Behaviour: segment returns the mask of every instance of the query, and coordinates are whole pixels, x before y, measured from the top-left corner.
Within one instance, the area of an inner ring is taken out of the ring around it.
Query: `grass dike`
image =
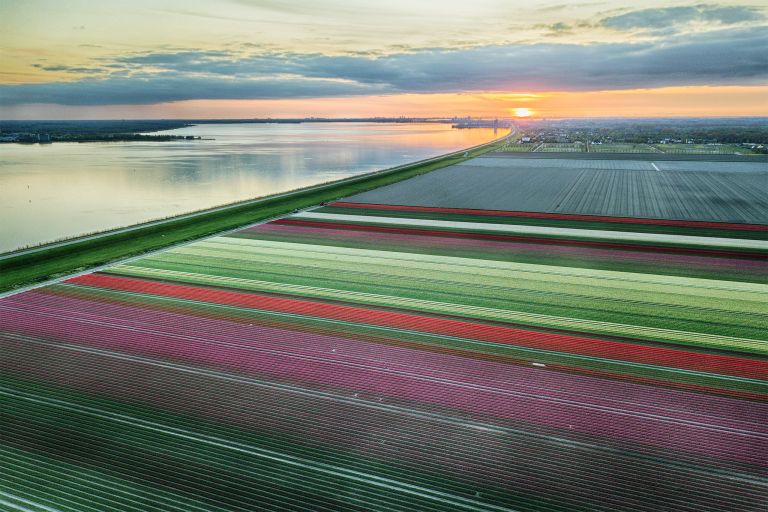
[[[388,185],[459,163],[497,149],[512,134],[507,134],[490,142],[444,155],[336,181],[178,216],[64,241],[12,252],[0,255],[0,292],[5,292],[105,265],[111,263],[264,221],[320,204]]]

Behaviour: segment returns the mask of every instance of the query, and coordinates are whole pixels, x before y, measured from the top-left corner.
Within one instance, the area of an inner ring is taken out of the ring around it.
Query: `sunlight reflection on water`
[[[164,132],[182,135],[195,135],[216,140],[166,142],[84,143],[58,143],[47,145],[0,144],[0,252],[54,240],[128,225],[284,191],[402,164],[485,142],[494,138],[493,129],[458,130],[441,124],[307,123],[303,124],[219,124],[201,125]]]

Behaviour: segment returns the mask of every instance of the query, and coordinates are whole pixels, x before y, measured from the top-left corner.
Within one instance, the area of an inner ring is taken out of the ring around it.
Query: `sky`
[[[462,116],[502,117],[526,114],[541,117],[768,116],[768,0],[708,3],[664,1],[578,1],[402,0],[373,1],[331,0],[195,0],[175,1],[153,0],[0,0],[0,119],[217,118],[281,117]]]

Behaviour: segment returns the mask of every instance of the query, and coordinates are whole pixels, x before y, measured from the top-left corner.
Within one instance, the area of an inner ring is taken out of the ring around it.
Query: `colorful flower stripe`
[[[59,317],[55,328],[43,325],[29,331],[27,335],[37,339],[50,339],[53,329],[59,329],[58,343],[75,344],[164,360],[170,360],[213,368],[227,368],[262,379],[282,379],[337,393],[361,392],[371,396],[387,396],[387,403],[421,403],[429,409],[440,408],[511,421],[521,418],[544,427],[567,428],[581,412],[588,411],[592,421],[587,424],[579,421],[573,429],[578,432],[596,437],[614,431],[618,441],[636,441],[659,448],[683,448],[687,451],[760,465],[759,454],[768,449],[768,427],[757,429],[751,437],[738,433],[745,428],[756,429],[743,421],[714,420],[704,429],[697,424],[700,410],[687,414],[679,410],[673,417],[661,412],[658,404],[640,406],[625,404],[618,415],[614,404],[622,398],[599,392],[567,388],[563,383],[553,383],[551,388],[533,390],[518,383],[507,383],[505,378],[488,378],[481,374],[469,376],[463,367],[453,371],[434,371],[435,355],[425,359],[409,350],[400,361],[390,357],[385,368],[380,363],[380,351],[358,347],[356,355],[341,340],[295,335],[285,340],[286,333],[274,330],[249,329],[249,343],[243,343],[239,337],[213,331],[202,337],[186,330],[183,334],[171,329],[158,330],[124,325],[116,320],[107,327],[88,321],[70,320]],[[24,313],[7,312],[9,326],[28,319]],[[334,347],[342,356],[330,357],[316,344]],[[285,344],[297,346],[288,350]],[[517,397],[513,401],[502,397]]]
[[[415,212],[484,216],[543,219],[604,222],[624,224],[683,227],[768,232],[768,225],[699,221],[688,221],[668,219],[653,219],[592,215],[562,214],[535,212],[525,212],[473,209],[447,208],[361,203],[353,203],[340,201],[327,204],[329,207],[340,208],[349,208],[388,211]]]
[[[347,322],[380,326],[526,347],[663,366],[756,379],[768,380],[768,361],[749,359],[713,354],[680,351],[672,349],[537,332],[499,326],[346,306],[303,300],[280,298],[254,294],[114,277],[96,274],[91,274],[67,280],[69,284],[206,302],[217,304],[317,317]]]
[[[478,231],[453,231],[433,229],[421,229],[392,227],[383,225],[350,223],[338,223],[291,218],[275,222],[284,225],[290,225],[325,228],[348,229],[386,233],[397,233],[430,236],[442,236],[454,238],[464,238],[476,240],[487,240],[513,242],[523,242],[566,246],[589,247],[630,250],[643,250],[661,253],[700,255],[719,257],[731,257],[748,258],[764,260],[764,253],[759,248],[747,247],[743,250],[731,250],[678,246],[669,246],[631,243],[607,242],[597,240],[569,239],[562,237],[543,237],[494,234]],[[733,242],[732,247],[739,243]]]
[[[728,337],[719,348],[727,349],[736,336],[759,352],[762,344],[766,337],[766,299],[762,285],[560,267],[381,251],[359,250],[301,244],[227,238],[183,248],[158,258],[148,258],[128,269],[130,275],[151,277],[159,271],[183,271],[245,280],[250,283],[279,282],[288,285],[312,285],[321,288],[455,304],[460,308],[477,308],[460,314],[487,318],[491,308],[491,319],[517,321],[519,313],[547,314],[547,319],[576,318],[625,325],[697,333],[675,335],[674,341],[691,342],[713,334]],[[160,279],[187,281],[184,273],[177,278],[167,274]],[[243,280],[233,283],[223,283],[225,287],[243,287]],[[637,329],[623,330],[625,336],[637,337]],[[116,267],[112,273],[124,273],[124,267]],[[143,273],[142,268],[149,268],[149,274]]]
[[[338,210],[322,222],[303,221],[300,215],[184,246],[0,300],[0,508],[35,510],[316,510],[447,511],[758,510],[768,499],[768,295],[766,256],[754,240],[732,238],[727,251],[705,244],[700,248],[621,243],[622,231],[604,231],[605,245],[577,246],[573,217],[554,243],[487,232],[485,216],[522,219],[518,212],[432,211],[426,213],[463,216],[448,223],[418,217],[424,210],[335,203],[330,208],[398,211],[397,220],[374,225]],[[717,230],[722,226],[668,225],[664,228]]]
[[[531,361],[538,361],[553,370],[603,377],[612,379],[749,399],[762,400],[766,391],[765,382],[741,379],[698,372],[681,372],[667,368],[546,351],[502,344],[485,343],[453,337],[441,337],[423,333],[332,321],[320,318],[276,313],[157,297],[141,296],[91,288],[69,286],[47,287],[45,294],[84,300],[110,303],[155,310],[168,311],[213,320],[222,319],[231,322],[289,330],[300,333],[321,334],[336,338],[351,337],[357,340],[472,358],[509,364],[530,365]]]
[[[357,215],[346,215],[311,211],[296,214],[294,218],[328,221],[342,220],[355,223],[368,223],[380,225],[396,225],[414,227],[430,227],[441,230],[454,230],[459,231],[517,233],[527,235],[540,235],[548,237],[561,237],[595,239],[601,240],[606,239],[642,243],[654,243],[680,245],[703,246],[768,250],[768,241],[738,238],[709,237],[636,232],[632,231],[598,230],[581,228],[577,229],[562,227],[539,226],[487,223],[472,221],[460,221],[428,219]]]
[[[516,226],[532,228],[595,230],[631,233],[718,238],[732,238],[750,240],[768,240],[768,234],[758,230],[743,230],[706,227],[685,227],[648,224],[633,224],[606,222],[597,220],[586,221],[570,219],[566,216],[558,219],[530,217],[510,217],[494,215],[473,215],[465,213],[449,213],[422,211],[413,212],[409,211],[348,208],[329,206],[323,206],[312,210],[312,213],[363,216],[368,217],[386,217],[390,218],[458,222],[472,222],[511,227]]]
[[[506,242],[502,241],[461,239],[448,236],[424,236],[408,233],[379,233],[352,228],[347,230],[327,228],[280,224],[274,222],[267,225],[240,231],[231,237],[294,241],[325,246],[340,246],[367,249],[385,246],[399,252],[414,252],[439,255],[450,249],[451,253],[465,258],[544,263],[578,267],[588,260],[594,268],[609,270],[622,270],[660,274],[757,282],[762,283],[768,281],[768,263],[763,259],[752,260],[677,254],[662,254],[645,250],[619,250],[608,248],[586,248],[548,244]]]
[[[647,339],[702,346],[727,350],[735,349],[760,354],[768,354],[768,343],[761,340],[754,340],[709,334],[679,331],[650,327],[587,320],[481,307],[367,293],[240,278],[223,275],[226,271],[217,270],[215,275],[127,265],[122,265],[111,271],[124,276],[139,276],[168,281],[175,281],[212,286],[237,288],[243,290],[278,293],[284,295],[329,299],[339,302],[363,304],[462,317],[473,316],[479,319],[500,321],[506,323],[550,328],[572,333],[590,332],[616,336],[628,339],[629,334],[639,339]],[[754,305],[748,301],[737,301],[746,308]]]

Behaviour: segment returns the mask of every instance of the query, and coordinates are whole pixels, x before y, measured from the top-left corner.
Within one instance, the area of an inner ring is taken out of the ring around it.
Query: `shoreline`
[[[36,283],[42,282],[110,263],[269,219],[329,201],[389,184],[441,168],[490,151],[516,132],[511,131],[498,138],[483,144],[423,160],[278,194],[248,200],[171,217],[0,254],[0,292],[6,292]]]

